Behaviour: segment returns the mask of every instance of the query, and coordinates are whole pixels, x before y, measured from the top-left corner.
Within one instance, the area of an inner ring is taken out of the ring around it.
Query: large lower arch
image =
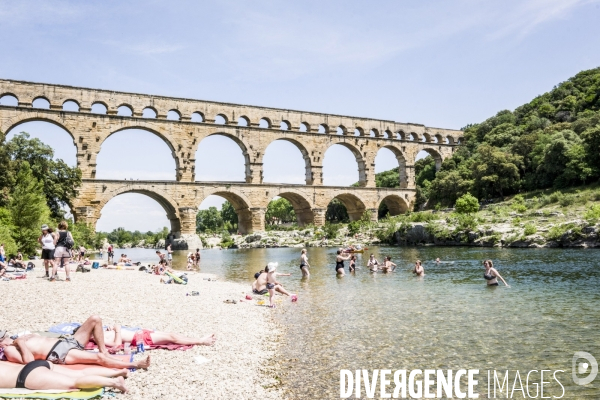
[[[257,165],[253,165],[251,162],[251,156],[249,152],[248,147],[245,142],[236,136],[228,133],[222,132],[216,132],[208,135],[201,140],[198,144],[198,148],[196,149],[196,153],[197,153],[203,140],[209,137],[220,136],[230,139],[240,147],[244,160],[245,172],[244,170],[245,179],[246,183],[262,183],[262,168]],[[195,170],[193,174],[197,175]]]
[[[171,226],[171,234],[176,238],[180,237],[181,233],[189,233],[186,221],[182,223],[181,216],[187,213],[187,208],[181,208],[175,200],[167,193],[159,189],[154,188],[150,189],[142,186],[136,187],[135,185],[131,186],[128,185],[115,188],[102,194],[102,197],[92,202],[93,207],[86,206],[82,207],[75,206],[73,213],[76,221],[81,221],[91,223],[95,229],[96,223],[101,216],[102,210],[109,201],[120,195],[128,193],[138,193],[149,197],[157,202],[165,211]]]
[[[367,186],[367,166],[363,156],[357,147],[349,143],[343,142],[333,143],[329,146],[327,148],[324,153],[324,157],[326,156],[326,152],[332,147],[336,145],[340,145],[348,149],[355,157],[358,168],[358,182],[359,186],[363,187]]]
[[[305,168],[305,179],[306,185],[312,185],[314,181],[311,165],[311,161],[309,153],[305,146],[299,141],[294,139],[288,138],[280,138],[275,140],[268,145],[265,150],[265,154],[271,145],[276,141],[283,141],[291,143],[299,150],[304,160]],[[291,182],[284,182],[287,183],[293,183]],[[264,161],[264,154],[263,159]]]
[[[390,216],[394,216],[406,213],[409,209],[409,205],[405,199],[398,195],[389,195],[382,199],[380,204],[383,203],[386,205]]]
[[[249,199],[241,193],[235,193],[230,191],[216,190],[214,191],[206,192],[204,197],[200,203],[206,198],[211,195],[219,196],[225,199],[230,203],[231,203],[238,217],[238,231],[243,234],[250,233],[256,230],[264,230],[264,210],[261,217],[259,211],[252,208]]]
[[[278,196],[283,198],[287,200],[291,203],[297,218],[297,222],[300,227],[314,223],[314,216],[312,207],[310,203],[302,194],[296,193],[292,191],[287,191],[279,193],[278,192]]]
[[[363,216],[367,210],[365,203],[360,198],[353,194],[349,193],[343,193],[337,195],[329,200],[328,204],[331,200],[336,199],[343,203],[347,210],[350,221],[360,220]]]

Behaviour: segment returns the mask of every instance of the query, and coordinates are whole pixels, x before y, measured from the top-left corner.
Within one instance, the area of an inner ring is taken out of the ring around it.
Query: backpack
[[[69,250],[73,249],[74,245],[75,244],[72,235],[69,233],[71,232],[64,232],[66,236],[64,240],[60,240],[62,239],[60,237],[58,242],[64,244],[64,247]],[[60,232],[59,234],[60,236],[63,232]]]

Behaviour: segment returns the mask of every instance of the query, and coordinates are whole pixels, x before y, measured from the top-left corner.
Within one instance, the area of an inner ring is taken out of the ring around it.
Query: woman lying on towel
[[[36,360],[25,365],[10,362],[0,361],[0,388],[12,389],[16,388],[34,390],[63,390],[67,391],[79,389],[86,389],[108,387],[117,389],[125,393],[127,390],[124,379],[129,374],[127,369],[118,370],[101,367],[90,367],[80,370],[73,370],[60,365],[55,365],[45,360]]]
[[[143,329],[135,331],[127,330],[122,330],[120,325],[116,325],[104,332],[104,341],[106,346],[114,350],[118,350],[122,348],[124,343],[130,343],[132,348],[143,342],[145,349],[155,349],[186,350],[195,345],[213,346],[217,339],[214,334],[198,339],[184,336],[179,334]],[[93,337],[89,339],[93,342]]]

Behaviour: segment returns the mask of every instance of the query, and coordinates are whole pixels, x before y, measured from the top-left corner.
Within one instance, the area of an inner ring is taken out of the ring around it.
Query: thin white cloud
[[[488,39],[499,39],[516,34],[519,39],[527,35],[540,25],[550,21],[567,17],[570,11],[578,7],[591,3],[598,2],[598,0],[530,0],[519,3],[513,12],[504,15],[505,25],[488,35]]]

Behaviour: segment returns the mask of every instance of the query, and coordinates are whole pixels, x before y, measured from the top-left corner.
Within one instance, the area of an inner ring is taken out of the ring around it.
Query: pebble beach
[[[152,356],[150,369],[134,371],[127,380],[129,393],[116,395],[118,399],[283,399],[282,391],[278,387],[273,365],[281,333],[272,320],[270,309],[257,304],[256,300],[242,300],[250,290],[250,286],[224,281],[213,275],[191,272],[188,285],[160,284],[160,277],[137,271],[113,270],[93,270],[89,273],[71,273],[72,282],[64,282],[64,273],[59,273],[60,281],[52,282],[42,278],[44,271],[40,261],[36,261],[35,271],[28,273],[27,279],[0,282],[3,301],[3,311],[0,315],[0,329],[6,329],[12,334],[25,331],[47,331],[50,326],[65,322],[82,322],[92,314],[100,315],[105,325],[117,324],[180,333],[197,338],[214,333],[218,339],[213,347],[197,346],[187,351],[153,350],[143,354]],[[237,304],[223,303],[227,299],[236,300]],[[199,296],[185,296],[193,291],[199,292]]]

